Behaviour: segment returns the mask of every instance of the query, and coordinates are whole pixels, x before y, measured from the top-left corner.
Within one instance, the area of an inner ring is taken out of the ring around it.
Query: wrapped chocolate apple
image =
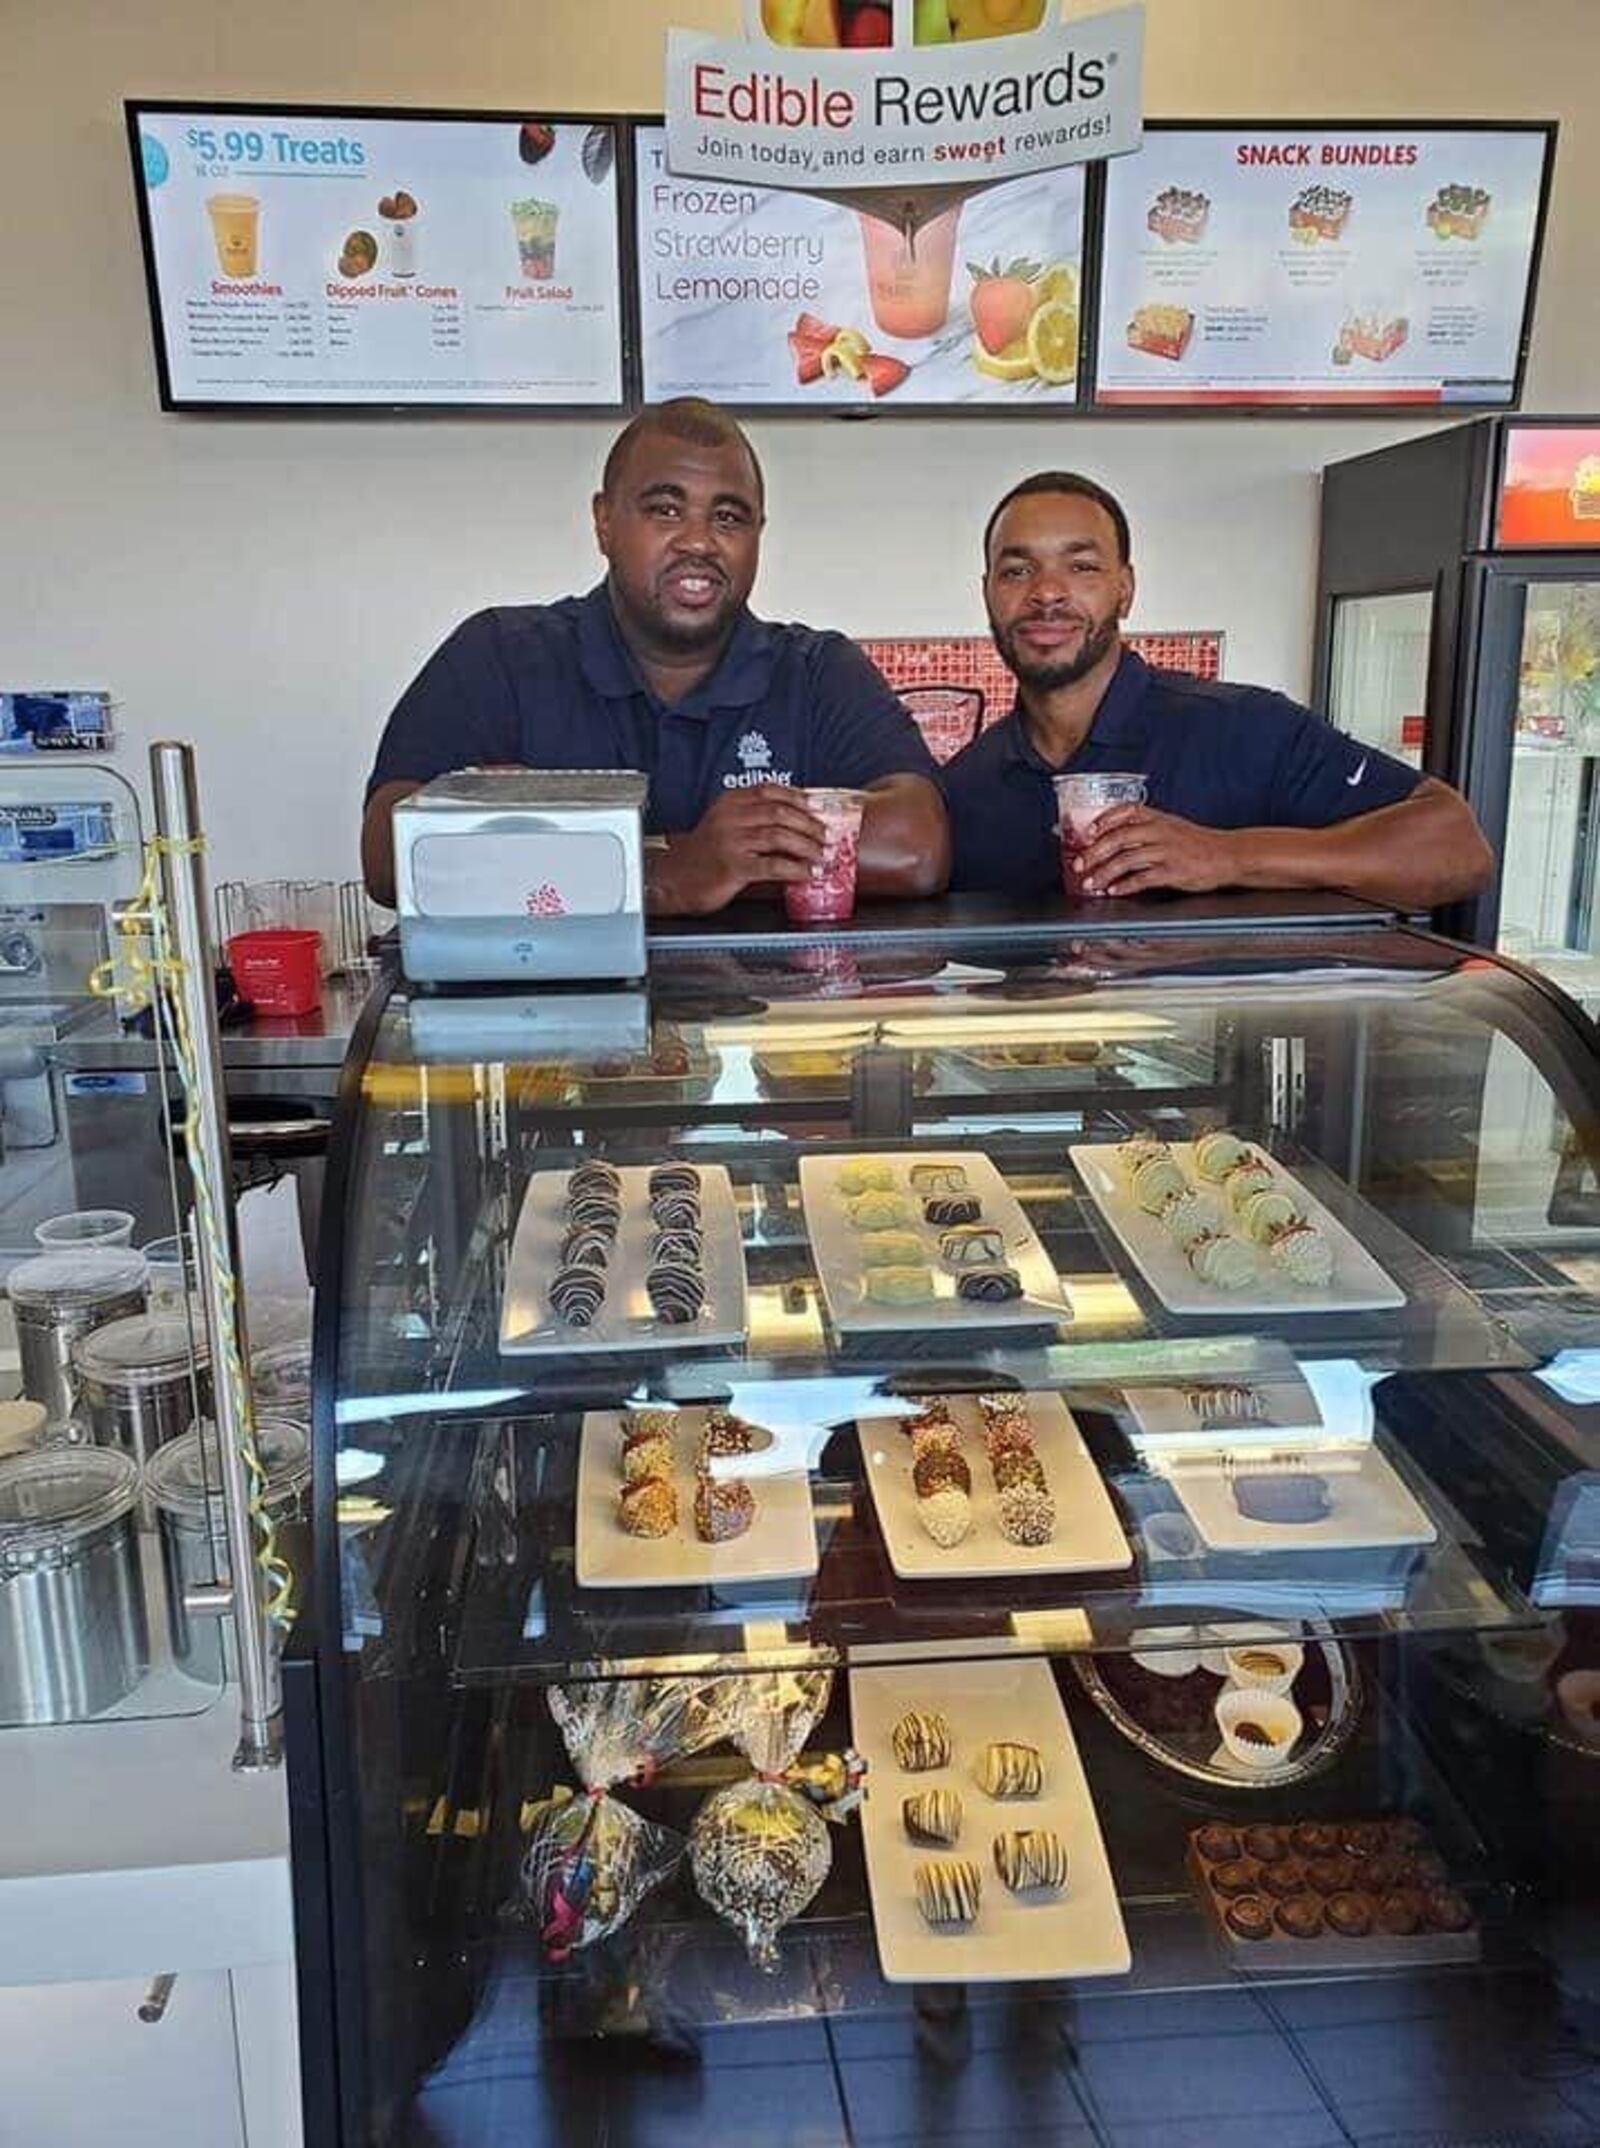
[[[721,1711],[708,1705],[705,1682],[691,1678],[646,1680],[619,1678],[550,1688],[547,1701],[582,1789],[559,1786],[524,1811],[527,1842],[521,1872],[521,1911],[536,1924],[547,1959],[558,1962],[614,1932],[629,1918],[647,1894],[675,1871],[685,1848],[681,1836],[643,1817],[611,1793],[619,1784],[647,1784],[667,1761],[702,1749],[724,1734]]]
[[[828,1704],[832,1670],[751,1673],[730,1682],[726,1733],[751,1762],[754,1774],[717,1790],[701,1807],[691,1827],[688,1850],[695,1884],[703,1899],[741,1933],[756,1965],[771,1972],[779,1966],[778,1935],[815,1898],[831,1865],[831,1844],[823,1815],[840,1822],[858,1800],[863,1763],[853,1754],[818,1756],[802,1764],[799,1753]]]

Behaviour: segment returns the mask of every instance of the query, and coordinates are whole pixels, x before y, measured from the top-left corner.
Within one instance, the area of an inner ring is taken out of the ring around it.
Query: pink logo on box
[[[550,882],[544,882],[526,897],[526,912],[530,918],[539,919],[564,917],[567,913],[567,906],[560,892]]]

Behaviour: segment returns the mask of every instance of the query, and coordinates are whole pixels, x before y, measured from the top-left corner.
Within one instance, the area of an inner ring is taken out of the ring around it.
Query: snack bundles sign
[[[921,187],[997,180],[1132,151],[1141,143],[1144,7],[1136,5],[1021,35],[954,44],[855,51],[747,44],[682,30],[669,30],[666,90],[667,164],[674,174],[801,188]]]

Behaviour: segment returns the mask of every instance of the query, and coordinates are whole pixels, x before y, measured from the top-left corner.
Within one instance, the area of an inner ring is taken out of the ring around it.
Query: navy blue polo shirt
[[[797,786],[863,787],[889,775],[909,772],[937,781],[937,771],[914,723],[879,672],[848,638],[799,625],[764,622],[744,611],[717,669],[677,706],[666,706],[650,691],[621,635],[605,583],[587,594],[545,606],[499,607],[475,613],[449,636],[401,697],[385,728],[367,791],[394,780],[423,781],[467,766],[503,763],[539,768],[636,769],[650,780],[645,826],[650,833],[680,832],[695,826],[721,791],[769,782]]]
[[[1082,746],[1059,768],[1051,768],[1031,744],[1018,712],[986,731],[942,771],[954,852],[952,888],[1036,897],[1059,892],[1062,881],[1051,776],[1066,772],[1144,771],[1150,805],[1212,828],[1328,826],[1406,798],[1422,779],[1416,771],[1333,727],[1314,712],[1271,690],[1155,670],[1125,649]]]

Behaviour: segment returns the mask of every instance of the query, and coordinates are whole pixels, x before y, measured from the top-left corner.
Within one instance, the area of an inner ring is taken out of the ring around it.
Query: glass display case
[[[1600,1068],[1592,1026],[1542,979],[1382,918],[1293,931],[1154,911],[1143,935],[1066,926],[657,945],[646,991],[475,1000],[377,994],[352,1051],[334,1146],[317,1341],[317,1595],[286,1667],[309,2138],[358,2144],[994,2141],[1234,2144],[1592,2142],[1600,2125],[1600,1798]]]

